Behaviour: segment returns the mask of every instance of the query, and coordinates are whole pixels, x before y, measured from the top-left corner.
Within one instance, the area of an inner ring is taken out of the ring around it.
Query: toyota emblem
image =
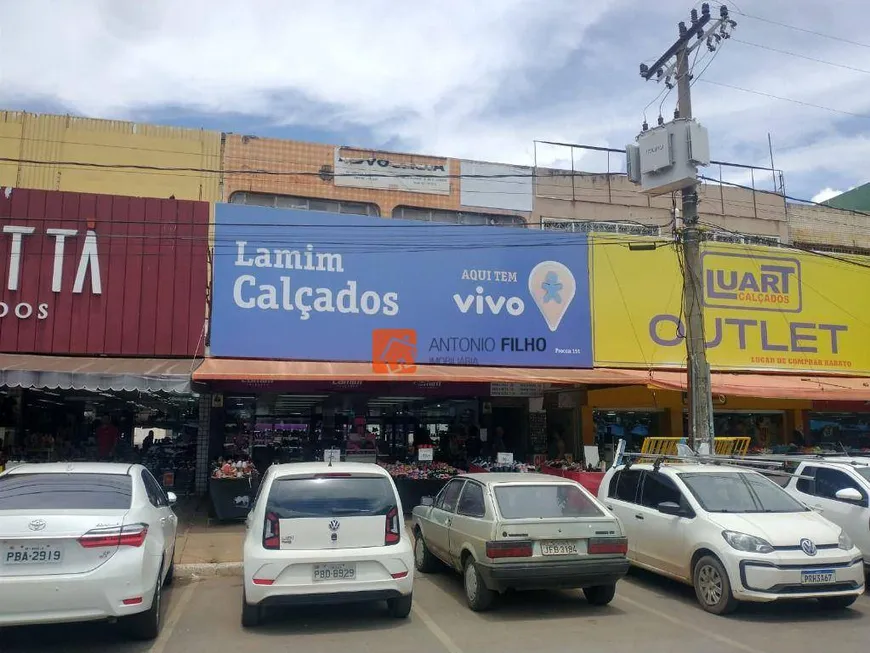
[[[41,531],[45,529],[46,525],[45,520],[41,519],[35,519],[29,522],[28,527],[32,531]]]
[[[809,556],[815,556],[817,552],[817,548],[815,544],[810,540],[805,538],[800,541],[800,546],[804,553]]]
[[[335,532],[339,530],[340,526],[340,524],[338,520],[333,519],[329,523],[329,529],[333,532]]]

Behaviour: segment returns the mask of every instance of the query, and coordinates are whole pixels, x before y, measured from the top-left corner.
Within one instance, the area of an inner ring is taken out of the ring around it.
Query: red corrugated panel
[[[192,356],[203,351],[201,337],[206,311],[207,261],[209,210],[208,203],[20,189],[0,190],[0,351],[10,353],[152,356]],[[84,255],[87,230],[95,232],[100,285],[95,293],[93,282],[95,268]],[[20,253],[16,263],[12,255],[15,227],[33,228],[33,233],[20,235]],[[50,234],[47,230],[70,230],[64,238],[62,259],[55,261],[59,236]],[[74,293],[74,284],[80,268],[85,271],[81,291]],[[59,273],[60,289],[52,290],[53,278]],[[10,280],[18,270],[17,289]]]

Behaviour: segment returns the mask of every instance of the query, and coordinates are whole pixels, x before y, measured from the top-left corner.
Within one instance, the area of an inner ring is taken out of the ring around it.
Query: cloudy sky
[[[387,0],[249,0],[243,3],[226,0],[0,0],[0,107],[211,128],[244,133],[516,163],[563,164],[571,157],[569,148],[535,147],[535,139],[623,148],[638,132],[645,108],[662,88],[639,77],[638,63],[656,59],[676,38],[676,22],[687,19],[692,0],[582,0],[441,0],[434,2]],[[702,47],[695,69],[693,112],[710,130],[714,159],[769,166],[768,132],[772,138],[776,168],[783,169],[789,194],[820,199],[870,180],[870,36],[860,19],[866,0],[741,0],[732,6],[738,27],[713,61]],[[676,92],[651,104],[645,114],[653,125],[661,106],[667,120],[674,110]],[[576,168],[603,172],[606,160],[577,152]]]

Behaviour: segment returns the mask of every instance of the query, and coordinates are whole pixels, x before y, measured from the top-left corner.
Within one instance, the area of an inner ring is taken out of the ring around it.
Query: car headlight
[[[750,535],[738,532],[730,531],[723,531],[722,534],[727,543],[733,548],[740,551],[765,554],[774,552],[773,547],[766,541],[760,538]]]
[[[852,540],[845,531],[841,531],[839,536],[838,543],[838,548],[844,550],[850,550],[854,547]]]

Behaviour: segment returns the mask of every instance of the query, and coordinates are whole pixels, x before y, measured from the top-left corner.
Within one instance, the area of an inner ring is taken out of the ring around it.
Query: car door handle
[[[644,520],[644,516],[640,514],[636,514],[635,517],[636,519],[640,520]]]

